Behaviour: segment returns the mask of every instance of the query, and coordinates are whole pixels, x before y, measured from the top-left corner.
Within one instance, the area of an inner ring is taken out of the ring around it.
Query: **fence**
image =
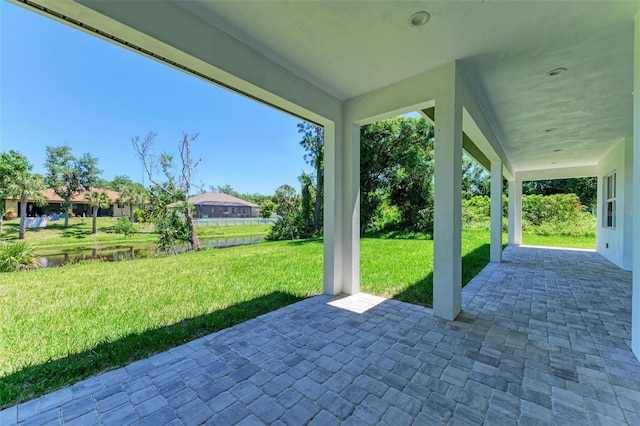
[[[268,224],[273,223],[278,219],[272,218],[211,218],[207,219],[194,219],[195,226],[233,226],[238,225],[261,224]]]

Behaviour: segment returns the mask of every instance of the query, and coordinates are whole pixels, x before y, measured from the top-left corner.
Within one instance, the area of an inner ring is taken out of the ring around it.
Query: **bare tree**
[[[189,240],[192,250],[196,251],[200,249],[200,245],[193,220],[193,205],[186,200],[189,196],[191,190],[193,173],[201,160],[192,158],[191,145],[198,137],[199,133],[188,134],[184,133],[179,145],[179,150],[181,166],[179,175],[176,179],[174,171],[173,156],[164,152],[158,156],[153,154],[153,148],[157,140],[157,132],[149,131],[145,137],[141,138],[137,135],[132,138],[132,144],[143,165],[146,174],[150,181],[158,190],[167,194],[176,201],[175,206],[183,214],[189,230]],[[156,174],[158,166],[169,184],[161,184],[157,179]]]

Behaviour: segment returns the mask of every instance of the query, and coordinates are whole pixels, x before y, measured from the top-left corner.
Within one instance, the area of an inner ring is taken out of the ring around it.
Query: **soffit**
[[[594,163],[608,151],[614,143],[632,132],[633,19],[640,6],[639,1],[472,1],[426,2],[394,1],[380,2],[358,1],[226,1],[204,2],[179,2],[181,7],[220,29],[336,97],[344,100],[391,84],[454,60],[460,61],[463,71],[502,145],[517,170],[575,166]],[[432,19],[423,27],[413,28],[408,25],[408,16],[419,10],[429,10]],[[547,76],[548,70],[565,66],[569,72],[553,78]]]
[[[189,32],[189,20],[213,26],[334,97],[344,100],[390,85],[455,60],[459,63],[475,97],[483,110],[515,171],[593,165],[625,136],[632,132],[633,21],[640,7],[640,1],[445,1],[427,2],[405,1],[214,1],[129,2],[77,0],[85,5],[148,34],[161,34],[163,43],[180,45],[187,51],[181,32]],[[431,19],[424,27],[414,28],[408,25],[409,15],[420,10],[430,11]],[[197,41],[196,51],[206,52],[207,47],[225,40],[205,38]],[[551,78],[546,73],[555,67],[567,67],[567,73]],[[43,3],[71,7],[73,1]],[[167,3],[175,6],[173,18],[167,14]],[[263,82],[279,77],[266,74],[260,77]],[[215,55],[208,60],[215,66]]]

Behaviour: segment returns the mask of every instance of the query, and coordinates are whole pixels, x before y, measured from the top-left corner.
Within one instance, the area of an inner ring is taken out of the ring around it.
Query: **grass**
[[[29,229],[26,234],[25,241],[29,241],[37,247],[45,247],[49,246],[64,247],[79,245],[90,246],[104,244],[128,244],[140,242],[153,242],[157,241],[157,235],[153,231],[153,225],[139,223],[135,225],[138,232],[128,237],[114,232],[116,218],[98,218],[97,224],[98,234],[91,234],[92,218],[70,218],[68,228],[64,228],[64,220],[50,222],[46,228]],[[207,226],[197,227],[198,236],[202,239],[227,238],[237,238],[257,236],[265,236],[268,232],[270,225],[237,225],[235,226]],[[19,220],[3,221],[3,233],[0,237],[0,241],[18,240]]]
[[[30,399],[85,378],[132,362],[322,292],[322,239],[291,242],[274,242],[158,258],[139,259],[114,263],[90,263],[4,274],[0,275],[0,408]],[[364,237],[361,242],[361,291],[427,306],[432,306],[432,289],[433,241],[413,235],[405,238]],[[489,233],[485,231],[464,231],[463,236],[463,280],[465,284],[486,265],[489,255]],[[228,227],[224,231],[237,230],[241,227]]]
[[[433,240],[413,236],[405,239],[389,238],[362,238],[361,243],[361,289],[365,292],[386,297],[392,297],[410,303],[431,307],[433,302]],[[464,231],[462,240],[463,286],[467,283],[488,263],[490,247],[489,243],[490,237],[488,231]]]
[[[308,241],[302,244],[284,243],[270,243],[219,250],[208,250],[176,256],[109,263],[94,263],[3,274],[0,286],[0,337],[0,407],[34,397],[106,370],[112,369],[297,301],[322,291],[322,241]]]
[[[269,243],[218,250],[209,250],[177,256],[126,261],[115,264],[95,263],[4,274],[0,292],[3,309],[0,313],[0,407],[34,397],[103,371],[115,368],[316,294],[322,292],[322,261],[323,245],[321,240]],[[433,245],[431,240],[364,238],[362,242],[363,291],[388,296],[399,296],[403,300],[426,305],[431,303],[431,297],[423,297],[429,290],[423,285],[430,275]],[[481,253],[488,237],[488,233],[476,232],[471,239],[465,232],[465,253]]]
[[[595,237],[586,237],[564,236],[554,235],[546,236],[538,235],[531,233],[523,233],[522,237],[524,245],[555,247],[570,248],[591,249],[595,249],[596,245],[596,241]]]

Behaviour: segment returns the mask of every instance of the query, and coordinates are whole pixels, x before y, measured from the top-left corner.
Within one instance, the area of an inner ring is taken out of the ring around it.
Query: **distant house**
[[[27,204],[27,217],[34,217],[61,213],[61,206],[64,200],[60,197],[51,189],[46,189],[40,192],[49,203],[43,206],[38,206],[30,201]],[[109,208],[99,209],[98,215],[102,217],[105,216],[122,217],[128,210],[126,206],[117,204],[116,200],[120,197],[120,193],[112,190],[95,188],[91,191],[105,192],[111,201]],[[91,216],[92,210],[85,198],[85,192],[82,192],[72,199],[73,207],[73,213],[77,216]],[[20,204],[19,200],[13,199],[5,199],[5,210],[11,208],[15,209],[16,214],[19,214]]]
[[[188,198],[188,201],[195,206],[194,218],[245,218],[258,217],[259,206],[250,202],[241,199],[224,193],[208,192]]]

